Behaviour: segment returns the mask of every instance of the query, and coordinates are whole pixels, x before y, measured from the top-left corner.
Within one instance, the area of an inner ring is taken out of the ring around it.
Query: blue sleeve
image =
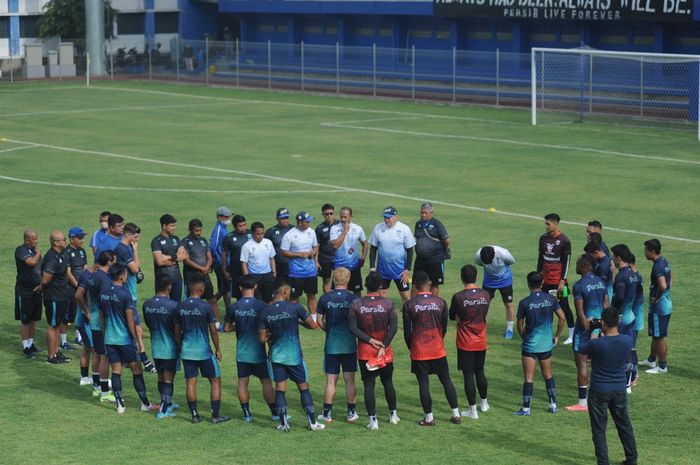
[[[626,287],[624,281],[625,280],[620,277],[620,273],[618,273],[615,278],[613,292],[613,297],[611,305],[615,308],[619,310],[624,302],[625,292]]]
[[[263,330],[267,329],[267,323],[265,317],[267,312],[265,308],[258,316],[258,328],[259,330]]]
[[[522,300],[519,304],[517,312],[517,319],[524,319],[526,315],[526,310],[523,302]]]
[[[78,285],[79,288],[82,288],[87,290],[89,286],[89,282],[88,284],[89,279],[92,274],[88,271],[84,271],[80,276],[79,278]]]
[[[325,314],[326,312],[325,306],[326,304],[326,300],[325,295],[318,300],[317,309],[317,313],[321,315]]]
[[[578,281],[573,287],[573,292],[574,300],[584,300],[584,298],[582,290],[583,286]]]
[[[309,315],[309,313],[299,304],[297,304],[297,314],[300,320],[301,319],[303,321],[307,319]]]
[[[597,339],[591,339],[585,343],[580,345],[578,351],[580,353],[590,356],[594,354],[595,350],[597,344],[599,344],[599,340]]]

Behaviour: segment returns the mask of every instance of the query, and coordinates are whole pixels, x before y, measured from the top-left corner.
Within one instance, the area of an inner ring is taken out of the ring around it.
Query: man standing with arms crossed
[[[545,221],[546,233],[540,237],[537,270],[543,277],[542,291],[554,293],[565,316],[568,330],[567,338],[563,343],[567,345],[573,343],[574,329],[574,321],[573,314],[569,306],[568,297],[569,289],[567,281],[572,249],[570,239],[559,230],[560,216],[554,212],[544,216]]]
[[[319,246],[319,255],[318,259],[320,270],[320,275],[323,281],[323,293],[328,293],[331,289],[331,276],[333,268],[335,256],[335,250],[332,245],[330,237],[332,227],[340,223],[334,216],[334,206],[326,202],[321,209],[324,221],[316,227],[315,232]]]
[[[668,327],[672,312],[671,292],[672,282],[672,276],[671,267],[667,260],[661,255],[661,243],[656,239],[652,239],[645,242],[645,258],[653,263],[650,280],[649,315],[648,333],[652,338],[650,356],[645,360],[641,361],[639,365],[650,367],[646,372],[652,374],[667,374],[667,354],[668,346],[667,339]]]
[[[23,235],[23,244],[17,247],[15,251],[15,260],[17,272],[15,290],[15,319],[21,322],[21,334],[24,356],[29,359],[35,358],[36,354],[39,350],[33,342],[36,332],[37,322],[41,320],[42,314],[42,303],[41,294],[35,291],[41,282],[41,252],[38,246],[38,233],[33,229],[26,229]]]
[[[169,276],[172,281],[172,286],[170,298],[178,302],[182,301],[183,284],[179,266],[179,262],[183,261],[189,257],[179,238],[175,233],[177,220],[171,214],[165,214],[160,217],[161,233],[151,241],[151,249],[153,254],[154,264],[154,277],[156,278],[162,274]]]
[[[340,222],[331,228],[330,235],[331,244],[335,251],[334,268],[344,267],[350,271],[350,279],[347,286],[349,290],[359,297],[363,288],[361,270],[364,264],[368,250],[368,241],[362,228],[358,225],[352,222],[353,213],[351,207],[342,207],[340,210]],[[358,242],[362,247],[362,252],[360,256],[357,250]]]
[[[440,221],[433,217],[433,206],[430,202],[426,202],[421,205],[420,213],[421,219],[415,223],[414,234],[416,243],[415,250],[416,258],[414,266],[414,274],[420,271],[427,273],[430,278],[432,284],[430,290],[433,295],[437,296],[439,293],[439,286],[444,284],[444,260],[450,258],[450,252],[449,248],[450,240],[446,229]]]
[[[413,248],[416,243],[412,233],[406,225],[398,220],[397,211],[393,206],[387,206],[382,213],[384,221],[375,226],[369,240],[370,246],[370,271],[375,270],[375,261],[377,264],[376,271],[378,271],[383,280],[383,287],[387,292],[392,279],[394,282],[404,303],[410,296],[410,288],[409,283],[411,264],[413,256]]]

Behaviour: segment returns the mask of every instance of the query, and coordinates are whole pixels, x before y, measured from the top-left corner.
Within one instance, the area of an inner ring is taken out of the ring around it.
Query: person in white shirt
[[[254,222],[251,226],[252,240],[248,241],[242,246],[240,259],[243,275],[251,275],[254,279],[257,286],[255,291],[256,297],[266,303],[271,302],[274,290],[274,281],[276,274],[275,251],[274,246],[269,239],[264,238],[265,231],[264,226],[261,222]]]
[[[499,246],[493,245],[488,245],[477,250],[475,257],[475,263],[484,268],[484,276],[482,288],[488,292],[493,300],[496,290],[499,290],[502,299],[505,306],[507,327],[504,335],[505,339],[512,339],[513,335],[515,315],[513,301],[512,272],[510,266],[515,263],[515,259],[509,250]]]
[[[342,267],[348,269],[351,274],[348,285],[348,289],[359,296],[363,290],[361,270],[364,264],[368,250],[368,241],[362,228],[358,225],[352,222],[353,213],[351,207],[342,207],[340,210],[340,223],[333,226],[330,232],[330,239],[331,245],[335,250],[335,255],[333,267],[335,269]],[[361,255],[357,249],[359,243],[362,247]]]
[[[280,245],[281,253],[289,258],[289,276],[292,286],[292,294],[289,302],[296,303],[304,292],[307,296],[307,304],[308,310],[315,323],[317,319],[316,310],[317,303],[316,296],[318,292],[317,275],[319,267],[318,258],[319,246],[315,232],[309,227],[314,218],[306,211],[301,211],[296,216],[296,227],[288,231],[284,236]]]

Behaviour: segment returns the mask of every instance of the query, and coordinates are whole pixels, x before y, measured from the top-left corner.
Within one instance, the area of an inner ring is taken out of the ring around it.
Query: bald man
[[[21,322],[20,331],[23,347],[24,356],[29,359],[34,358],[39,349],[34,344],[33,340],[36,332],[37,322],[41,320],[41,295],[33,291],[41,282],[41,253],[38,247],[38,233],[33,229],[28,229],[24,231],[23,243],[15,249],[15,259],[17,272],[15,290],[15,319]]]

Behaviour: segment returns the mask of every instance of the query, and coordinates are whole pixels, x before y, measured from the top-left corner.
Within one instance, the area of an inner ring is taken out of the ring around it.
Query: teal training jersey
[[[209,325],[216,322],[216,318],[210,304],[202,299],[190,298],[180,303],[179,302],[176,312],[176,320],[180,325],[182,336],[182,343],[180,356],[182,360],[206,360],[210,358],[212,354],[209,342],[210,335],[209,330]]]
[[[555,297],[546,292],[540,291],[535,291],[519,303],[517,314],[518,320],[525,319],[525,334],[522,344],[522,350],[529,353],[544,353],[552,350],[554,346],[553,341],[553,315],[560,307]]]
[[[151,341],[152,355],[154,359],[173,359],[177,358],[177,347],[174,336],[174,328],[178,303],[166,296],[156,296],[143,303],[142,308],[145,323],[149,329],[151,337]]]
[[[348,330],[348,315],[351,303],[359,297],[347,290],[335,290],[325,294],[319,299],[317,309],[317,314],[324,315],[326,336],[324,351],[328,354],[344,354],[355,353],[357,349],[356,342],[356,337]]]

